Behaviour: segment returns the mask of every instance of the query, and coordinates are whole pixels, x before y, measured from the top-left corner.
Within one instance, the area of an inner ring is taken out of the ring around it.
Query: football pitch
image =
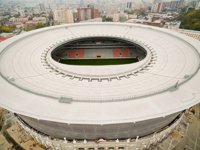
[[[96,59],[62,59],[61,58],[60,63],[72,65],[116,65],[125,64],[129,64],[133,63],[138,62],[138,59],[136,58],[113,58],[109,59],[111,58],[107,59],[98,58]]]

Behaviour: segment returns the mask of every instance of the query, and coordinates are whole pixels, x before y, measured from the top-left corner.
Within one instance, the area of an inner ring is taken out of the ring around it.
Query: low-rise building
[[[20,17],[18,18],[13,17],[8,20],[11,22],[15,22],[28,21],[28,18],[27,17],[21,18]]]
[[[43,24],[47,23],[47,19],[44,17],[35,17],[31,20],[36,21],[40,23],[44,23]]]

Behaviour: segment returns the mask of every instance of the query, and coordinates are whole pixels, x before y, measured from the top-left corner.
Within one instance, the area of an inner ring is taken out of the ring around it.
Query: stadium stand
[[[68,50],[66,56],[69,58],[83,58],[84,56],[84,50],[82,49],[78,50]]]
[[[114,49],[113,52],[113,56],[116,57],[130,57],[134,54],[130,51],[132,50],[129,50],[127,47],[126,49]]]

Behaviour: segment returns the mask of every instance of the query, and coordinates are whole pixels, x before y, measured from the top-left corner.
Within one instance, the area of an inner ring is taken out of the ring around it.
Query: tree
[[[37,29],[41,28],[46,27],[46,24],[40,23],[39,22],[36,26],[36,30]]]
[[[178,19],[181,21],[181,25],[180,27],[184,29],[196,30],[200,31],[200,10],[190,10],[186,13],[184,13],[180,15]]]
[[[47,26],[47,24],[39,23],[35,24],[26,24],[24,25],[24,29],[25,31],[29,31],[37,29],[42,28]]]
[[[4,32],[9,33],[14,31],[15,29],[15,27],[10,27],[6,25],[1,25],[0,28],[0,32]]]
[[[112,22],[114,20],[112,19],[114,18],[110,17],[103,16],[102,19],[103,22]]]

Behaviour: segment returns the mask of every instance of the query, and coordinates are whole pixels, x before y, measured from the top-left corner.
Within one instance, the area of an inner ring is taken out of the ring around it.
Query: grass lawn
[[[60,63],[72,65],[112,65],[127,64],[138,62],[138,59],[136,58],[118,58],[104,59],[101,58],[97,59],[62,59],[61,58]]]

